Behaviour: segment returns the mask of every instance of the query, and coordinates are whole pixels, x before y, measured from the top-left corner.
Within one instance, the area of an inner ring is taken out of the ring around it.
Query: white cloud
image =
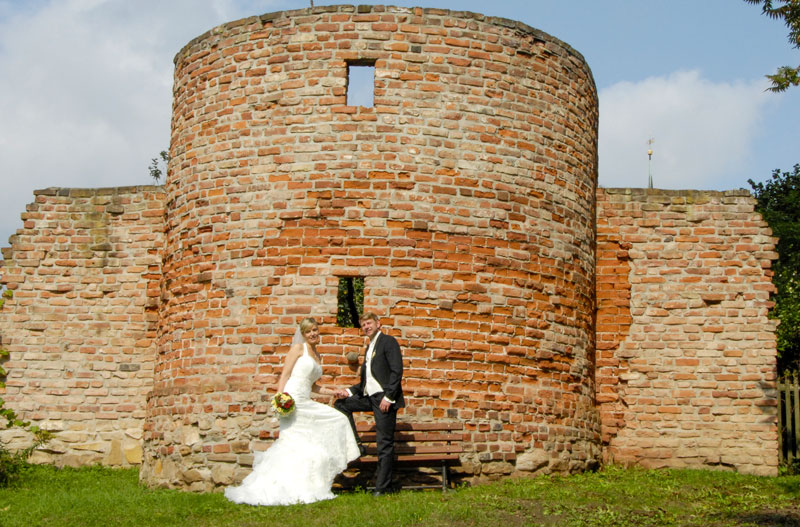
[[[4,182],[0,199],[0,246],[7,246],[8,236],[22,226],[20,214],[33,199],[33,190],[49,187],[106,187],[152,183],[147,168],[152,158],[169,145],[173,57],[187,42],[220,23],[268,10],[275,1],[237,2],[230,0],[136,0],[53,0],[19,4],[0,1],[0,179]]]
[[[669,189],[723,189],[738,188],[745,179],[732,177],[750,158],[754,141],[761,132],[762,119],[768,103],[776,100],[776,95],[763,92],[766,86],[764,80],[730,83],[716,83],[703,78],[698,71],[680,71],[665,77],[648,78],[640,82],[620,82],[600,91],[599,170],[600,185],[608,187],[646,187],[648,179],[648,138],[654,138],[652,165],[654,187]]]
[[[0,0],[0,181],[0,246],[6,246],[8,236],[23,225],[19,215],[33,199],[33,190],[49,187],[104,187],[152,183],[147,170],[150,160],[169,145],[173,57],[186,43],[219,24],[258,13],[307,7],[306,0],[40,0],[22,2]],[[653,164],[656,186],[668,188],[736,188],[755,172],[740,176],[735,184],[726,184],[737,164],[746,160],[768,99],[779,100],[774,94],[763,94],[763,82],[712,83],[693,71],[631,83],[619,83],[601,91],[600,150],[600,183],[606,186],[645,186],[647,174],[646,139],[655,136]],[[755,176],[769,171],[760,169]]]

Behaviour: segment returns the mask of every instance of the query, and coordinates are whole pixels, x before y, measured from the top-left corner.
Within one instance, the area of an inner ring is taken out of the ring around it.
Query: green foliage
[[[51,432],[43,430],[36,426],[29,426],[28,430],[33,433],[33,442],[27,448],[14,452],[10,451],[4,446],[0,445],[0,488],[7,487],[16,482],[25,471],[30,468],[27,461],[35,449],[41,446],[53,437]],[[14,416],[9,419],[16,424],[21,422]],[[8,411],[8,409],[4,409],[3,412]],[[0,398],[0,405],[2,401]]]
[[[745,0],[745,2],[762,6],[762,13],[771,18],[784,21],[789,30],[788,40],[792,47],[800,48],[800,0]],[[796,86],[800,84],[800,67],[783,66],[779,68],[775,74],[766,76],[773,82],[769,90],[775,92],[783,92],[791,86]]]
[[[359,317],[363,312],[364,290],[364,282],[363,277],[341,277],[339,281],[337,296],[338,305],[337,316],[337,326],[342,327],[359,327]]]
[[[0,428],[23,428],[32,434],[33,440],[28,448],[13,452],[0,443],[0,488],[6,487],[15,482],[28,467],[27,460],[35,449],[52,439],[53,434],[34,425],[29,422],[21,420],[13,410],[5,407],[5,401],[0,397],[0,419],[5,418],[5,425]],[[5,380],[7,373],[4,367],[0,365],[0,377],[4,380],[0,381],[0,387],[5,387]],[[0,348],[0,361],[5,361],[9,356],[9,351]],[[3,300],[12,298],[13,294],[9,289],[2,293]]]
[[[779,474],[782,476],[796,476],[800,475],[800,460],[795,459],[790,462],[784,462],[780,465],[779,470]]]
[[[6,418],[5,428],[23,428],[32,434],[33,438],[32,442],[27,448],[13,452],[7,449],[5,445],[0,444],[0,488],[8,486],[16,481],[28,466],[27,461],[34,450],[53,438],[53,434],[47,430],[43,430],[29,422],[21,420],[13,410],[5,407],[5,401],[0,397],[0,418]],[[0,356],[8,356],[8,352],[0,349]],[[2,375],[6,375],[4,369]]]
[[[166,172],[170,157],[167,151],[161,151],[159,154],[160,159],[158,158],[154,158],[151,160],[151,164],[148,168],[150,176],[153,178],[156,184],[159,183],[160,179]]]
[[[13,292],[7,289],[3,291],[2,295],[0,295],[0,310],[3,307],[6,300],[9,299],[13,298]]]
[[[5,407],[5,401],[0,397],[0,418],[6,418],[5,428],[23,428],[32,434],[33,438],[32,442],[27,448],[13,452],[7,449],[5,445],[0,444],[0,488],[6,487],[17,481],[22,474],[28,467],[27,461],[34,450],[53,438],[53,434],[47,430],[43,430],[29,422],[21,420],[13,410]],[[5,350],[0,350],[0,356],[6,357],[9,353]],[[5,369],[1,375],[5,376]]]
[[[775,296],[775,306],[772,311],[772,316],[781,320],[777,331],[778,341],[778,364],[780,372],[797,371],[800,367],[800,277],[797,269],[787,269],[778,267],[773,279],[779,293]]]
[[[800,164],[795,164],[792,172],[782,172],[776,169],[766,183],[748,181],[752,188],[757,201],[757,209],[779,239],[776,249],[780,257],[774,264],[774,272],[773,281],[778,291],[774,297],[775,305],[770,315],[781,320],[778,330],[778,365],[780,373],[800,368]]]

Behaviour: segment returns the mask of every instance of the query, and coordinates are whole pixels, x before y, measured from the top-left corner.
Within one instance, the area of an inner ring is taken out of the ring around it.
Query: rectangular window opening
[[[375,66],[374,62],[371,63],[361,62],[348,63],[348,69],[346,90],[347,94],[347,106],[358,106],[370,108],[374,107]]]
[[[363,311],[364,291],[364,277],[339,277],[338,291],[337,296],[337,326],[346,328],[351,327],[359,327],[359,318]]]

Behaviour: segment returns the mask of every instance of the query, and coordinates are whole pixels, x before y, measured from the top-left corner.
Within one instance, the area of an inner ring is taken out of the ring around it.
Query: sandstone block
[[[227,486],[233,484],[234,480],[234,476],[236,469],[236,465],[232,464],[216,464],[211,470],[211,477],[213,482],[217,485],[222,485]]]
[[[549,454],[542,450],[536,450],[531,452],[527,452],[518,456],[516,462],[515,468],[518,470],[529,472],[534,472],[546,468],[550,462],[551,458]]]
[[[124,449],[124,453],[125,459],[127,463],[137,465],[142,463],[143,455],[143,450],[141,444],[137,443],[127,443]]]
[[[104,460],[104,464],[114,466],[118,466],[123,464],[123,453],[122,448],[121,441],[117,440],[112,440],[110,445],[110,449],[105,459]]]
[[[511,474],[514,469],[513,465],[507,462],[492,462],[488,463],[484,463],[481,468],[481,474],[488,476],[507,475]]]
[[[192,468],[183,471],[181,475],[183,480],[187,483],[191,484],[193,483],[207,481],[210,479],[211,471],[208,469],[202,469]]]

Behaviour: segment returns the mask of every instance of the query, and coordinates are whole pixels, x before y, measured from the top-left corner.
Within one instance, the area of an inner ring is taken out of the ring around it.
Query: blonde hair
[[[312,317],[307,317],[300,322],[299,327],[301,333],[305,338],[305,334],[313,327],[318,326],[316,319]]]
[[[375,321],[376,323],[381,321],[380,320],[379,318],[375,313],[370,312],[364,313],[359,317],[359,324],[365,320],[369,319]]]

